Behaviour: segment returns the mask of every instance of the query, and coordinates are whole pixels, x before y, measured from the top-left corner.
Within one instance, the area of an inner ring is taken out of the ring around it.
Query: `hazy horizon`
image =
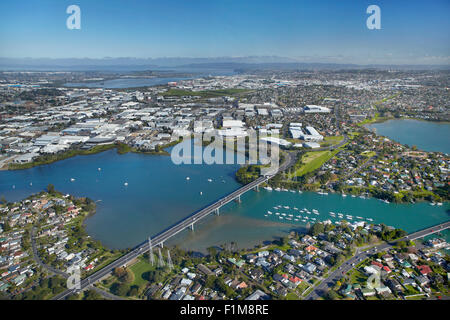
[[[414,0],[384,1],[324,0],[320,1],[288,0],[281,2],[270,0],[226,1],[195,1],[169,0],[162,3],[158,1],[140,1],[100,0],[96,1],[48,0],[35,1],[25,0],[18,2],[0,2],[0,56],[4,59],[104,59],[108,57],[115,59],[133,58],[150,60],[183,58],[188,59],[236,59],[250,57],[275,57],[274,62],[322,63],[368,65],[450,65],[450,21],[447,16],[450,8],[450,2],[443,0],[428,2]],[[365,11],[372,4],[379,6],[381,13],[381,29],[369,30],[365,22],[370,15]],[[65,23],[71,15],[66,12],[67,8],[75,3],[80,9],[80,29],[70,30]]]

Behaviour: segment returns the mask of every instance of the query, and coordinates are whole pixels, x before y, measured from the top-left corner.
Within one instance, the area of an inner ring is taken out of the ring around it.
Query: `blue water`
[[[238,165],[174,165],[170,157],[130,153],[123,155],[118,155],[114,149],[99,154],[87,156],[79,156],[54,163],[25,170],[11,171],[0,171],[0,196],[4,195],[9,201],[15,201],[42,190],[50,183],[54,184],[57,190],[78,196],[87,196],[97,201],[97,213],[86,220],[87,233],[110,248],[123,248],[132,247],[188,215],[241,186],[234,180],[234,173],[238,169]],[[211,215],[206,221],[196,224],[194,232],[188,231],[182,233],[169,242],[187,249],[204,252],[207,247],[235,241],[239,247],[248,247],[287,233],[292,230],[304,231],[306,223],[278,219],[275,215],[265,217],[268,211],[298,215],[298,211],[290,209],[272,209],[277,205],[320,210],[320,215],[308,215],[319,220],[334,219],[329,216],[329,211],[340,212],[352,215],[357,222],[356,216],[371,218],[377,223],[383,223],[411,231],[449,220],[450,205],[446,203],[442,206],[431,206],[427,203],[409,204],[386,204],[375,199],[345,198],[335,194],[326,196],[308,192],[302,194],[287,192],[270,192],[261,188],[260,192],[249,191],[241,197],[242,203],[231,203],[220,209],[220,216]]]
[[[186,232],[177,237],[173,242],[188,250],[194,248],[200,251],[204,252],[208,246],[217,245],[234,241],[241,247],[249,247],[259,244],[265,240],[272,240],[277,237],[286,235],[291,231],[304,232],[308,222],[287,221],[285,215],[282,221],[274,212],[290,214],[294,216],[301,215],[303,217],[308,216],[310,224],[314,223],[310,218],[314,218],[318,221],[331,220],[332,222],[343,220],[337,217],[333,218],[328,212],[343,213],[345,220],[352,222],[364,220],[371,223],[367,218],[373,219],[373,223],[383,223],[390,226],[401,228],[408,232],[412,232],[430,226],[450,220],[450,203],[445,203],[441,206],[432,206],[428,203],[404,204],[387,204],[373,198],[366,199],[346,197],[336,194],[322,195],[312,192],[300,193],[268,191],[263,189],[259,192],[250,191],[241,197],[242,203],[232,203],[223,208],[219,217],[214,216],[202,226],[198,226],[194,232]],[[301,213],[292,207],[300,209],[306,208],[310,211],[317,209],[320,215]],[[291,209],[273,209],[277,205],[287,206]],[[352,220],[345,218],[347,214],[353,216]],[[268,215],[266,211],[271,211],[273,215]],[[363,220],[356,218],[358,216],[364,218]],[[446,238],[450,240],[447,233]]]
[[[400,143],[411,146],[415,145],[419,149],[425,151],[434,151],[446,153],[450,153],[450,123],[423,121],[408,119],[404,119],[400,120],[390,120],[380,123],[375,123],[366,125],[367,128],[372,129],[379,135],[385,136]]]
[[[174,165],[168,156],[156,156],[131,153],[119,156],[114,149],[99,154],[87,156],[79,156],[47,165],[24,170],[0,172],[0,196],[4,195],[9,201],[15,201],[42,190],[51,182],[57,190],[78,196],[87,196],[97,201],[97,213],[86,221],[87,230],[93,237],[102,241],[106,246],[114,248],[132,247],[149,236],[156,233],[227,193],[231,192],[240,186],[234,179],[234,173],[238,169],[237,165]],[[71,183],[71,178],[76,179]],[[128,186],[123,185],[127,182]]]
[[[126,88],[141,87],[161,85],[165,85],[169,82],[175,82],[189,79],[191,78],[174,78],[176,77],[168,78],[161,78],[123,78],[96,82],[74,83],[66,83],[65,86],[68,87],[76,87],[99,88],[113,89]]]

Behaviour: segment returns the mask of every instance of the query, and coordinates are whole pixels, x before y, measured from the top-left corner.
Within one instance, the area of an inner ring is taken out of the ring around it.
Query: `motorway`
[[[279,172],[281,172],[293,165],[296,160],[295,153],[286,152],[287,158],[279,167],[276,173],[269,175],[263,176],[240,188],[203,209],[192,214],[163,231],[157,235],[151,238],[152,246],[156,246],[161,245],[170,238],[187,228],[188,228],[198,221],[207,216],[224,205],[234,200],[244,193],[256,187],[272,178]],[[115,268],[124,266],[131,261],[149,250],[149,246],[147,240],[145,240],[131,251],[89,276],[81,280],[80,284],[81,290],[82,290],[110,274]],[[75,291],[75,289],[69,289],[57,295],[52,300],[59,300],[64,299]]]
[[[360,252],[356,254],[331,273],[331,274],[318,285],[305,297],[305,300],[315,300],[325,295],[329,288],[333,287],[336,281],[340,279],[357,264],[366,259],[377,252],[382,252],[391,247],[398,241],[403,241],[414,240],[450,228],[450,221],[444,223],[418,231],[410,234],[400,239],[395,240],[393,243],[385,243],[375,246],[368,250]]]

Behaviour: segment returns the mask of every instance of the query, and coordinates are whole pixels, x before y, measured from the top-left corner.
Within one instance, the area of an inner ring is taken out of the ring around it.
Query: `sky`
[[[300,62],[320,62],[373,64],[450,64],[450,0],[390,0],[386,1],[370,0],[173,0],[21,0],[17,1],[0,1],[0,57],[19,58],[93,58],[116,57],[154,58],[163,57],[220,57],[275,56],[292,58]],[[66,26],[67,15],[66,10],[69,5],[78,5],[81,10],[81,30],[69,30]],[[381,10],[381,30],[369,30],[365,23],[369,16],[366,12],[368,5],[378,5]]]

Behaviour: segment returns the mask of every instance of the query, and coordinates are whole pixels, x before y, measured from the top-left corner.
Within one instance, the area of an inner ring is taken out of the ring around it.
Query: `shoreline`
[[[389,117],[391,118],[384,118],[367,123],[361,124],[360,122],[357,126],[361,127],[370,132],[373,133],[379,137],[383,137],[402,145],[403,146],[408,145],[404,143],[402,143],[390,137],[382,135],[378,133],[377,132],[376,128],[369,128],[365,126],[376,124],[380,124],[389,121],[393,120],[394,121],[399,120],[397,121],[412,120],[417,121],[434,123],[441,124],[445,124],[450,125],[450,121],[446,121],[428,120],[417,118],[404,118],[406,117],[398,118],[393,118]],[[417,150],[422,152],[429,153],[436,153],[447,154],[446,152],[438,151],[429,151],[417,148]]]
[[[129,152],[134,153],[152,155],[159,155],[168,156],[170,155],[165,149],[173,146],[179,143],[180,139],[167,144],[160,146],[160,151],[141,151],[137,149],[121,143],[117,144],[116,143],[110,144],[98,145],[88,150],[74,149],[66,151],[62,153],[48,156],[51,159],[46,159],[20,164],[9,163],[0,168],[0,171],[10,171],[31,169],[31,168],[54,163],[71,158],[78,156],[85,156],[92,155],[104,152],[109,150],[116,149],[117,153],[121,155],[129,153]]]
[[[450,121],[444,120],[425,119],[412,117],[401,117],[397,118],[392,116],[390,117],[376,117],[369,119],[367,119],[359,123],[356,124],[361,127],[366,127],[364,126],[369,125],[377,123],[381,123],[386,122],[392,120],[412,120],[426,122],[430,122],[442,124],[450,124]]]

